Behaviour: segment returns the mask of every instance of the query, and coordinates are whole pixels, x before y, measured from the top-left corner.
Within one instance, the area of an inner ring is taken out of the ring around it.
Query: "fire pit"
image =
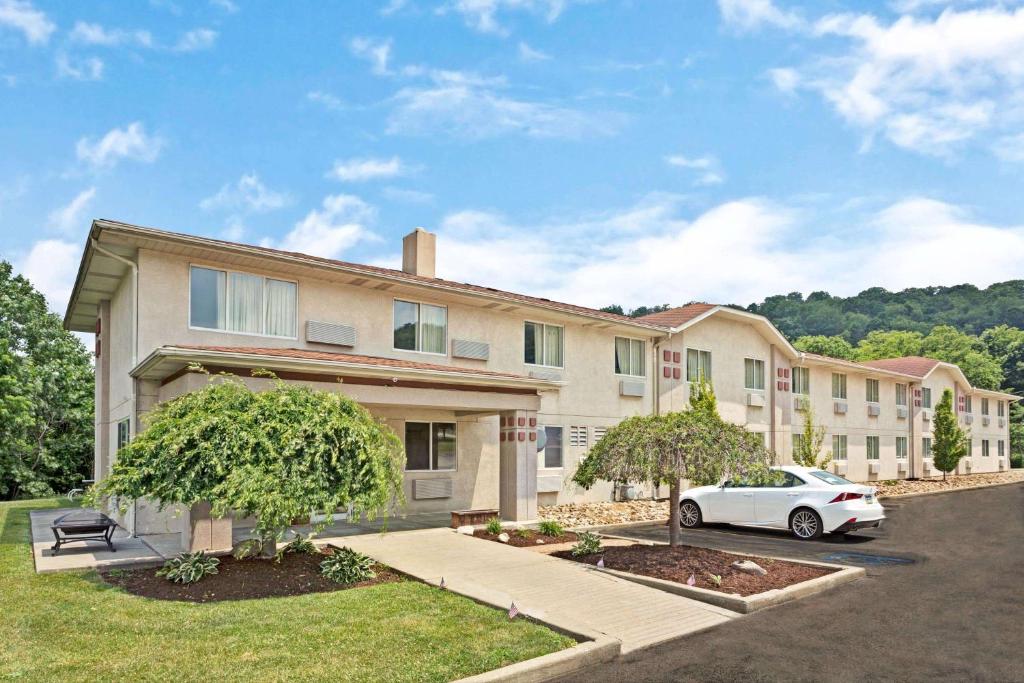
[[[116,552],[112,542],[112,536],[117,526],[116,522],[104,514],[92,511],[82,510],[68,513],[61,516],[54,520],[50,526],[56,541],[52,548],[54,555],[58,554],[61,546],[74,541],[104,541],[111,552]]]

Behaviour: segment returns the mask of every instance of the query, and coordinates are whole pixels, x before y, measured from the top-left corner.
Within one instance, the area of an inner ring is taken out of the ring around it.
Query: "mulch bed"
[[[654,546],[637,544],[628,546],[608,546],[602,552],[582,557],[573,557],[569,551],[557,551],[553,556],[594,565],[603,557],[605,567],[634,574],[685,584],[691,575],[695,577],[695,586],[724,593],[747,596],[781,588],[829,574],[836,570],[777,560],[735,555],[709,549],[686,546]],[[765,576],[752,575],[730,567],[732,562],[745,559],[754,561],[768,571]],[[715,584],[708,574],[721,576],[721,586]]]
[[[566,532],[559,536],[547,536],[529,528],[527,530],[507,530],[509,537],[508,545],[516,547],[526,547],[546,544],[550,545],[564,543],[576,543],[577,535],[571,532]],[[492,541],[499,542],[497,534],[492,534],[483,529],[474,530],[474,537]],[[537,543],[538,540],[543,540],[543,544]]]
[[[221,557],[217,574],[208,576],[193,584],[178,584],[156,576],[157,568],[115,569],[102,572],[101,577],[107,583],[139,596],[156,599],[205,603],[209,602],[291,596],[311,593],[337,591],[403,580],[404,576],[383,565],[374,565],[375,579],[353,584],[340,584],[323,577],[319,571],[319,564],[325,558],[325,554],[284,554],[279,564],[272,559],[253,559],[237,560],[230,556]]]

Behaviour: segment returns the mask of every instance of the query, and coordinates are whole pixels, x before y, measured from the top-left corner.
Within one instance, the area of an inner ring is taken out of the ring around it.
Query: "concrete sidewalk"
[[[165,558],[140,538],[130,536],[127,531],[120,527],[115,530],[112,541],[117,552],[110,552],[103,543],[94,541],[84,542],[73,541],[62,547],[57,555],[52,552],[54,537],[49,525],[60,515],[80,509],[78,508],[30,511],[32,542],[35,566],[38,573],[72,570],[99,569],[130,565],[161,564]]]
[[[623,654],[724,623],[740,615],[724,609],[619,579],[590,566],[459,534],[449,529],[428,530],[332,538],[320,536],[317,541],[350,547],[398,570],[437,585],[443,576],[450,590],[504,609],[514,601],[521,612],[559,628],[578,633],[601,633],[620,641]]]

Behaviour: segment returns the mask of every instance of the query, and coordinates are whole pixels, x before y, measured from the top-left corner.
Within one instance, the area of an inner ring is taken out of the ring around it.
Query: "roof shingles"
[[[676,328],[688,322],[712,309],[717,307],[716,305],[704,303],[691,303],[691,304],[654,313],[638,318],[639,321],[650,324],[672,328]]]
[[[934,359],[917,356],[909,356],[905,357],[865,361],[859,364],[879,369],[897,372],[922,378],[928,375],[940,361]]]

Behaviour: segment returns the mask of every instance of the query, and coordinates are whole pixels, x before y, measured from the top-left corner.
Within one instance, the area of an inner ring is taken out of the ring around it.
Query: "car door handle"
[[[743,497],[751,497],[754,495],[751,493],[745,493],[744,492]]]
[[[796,497],[800,494],[799,493],[793,492],[785,494],[789,497]]]

